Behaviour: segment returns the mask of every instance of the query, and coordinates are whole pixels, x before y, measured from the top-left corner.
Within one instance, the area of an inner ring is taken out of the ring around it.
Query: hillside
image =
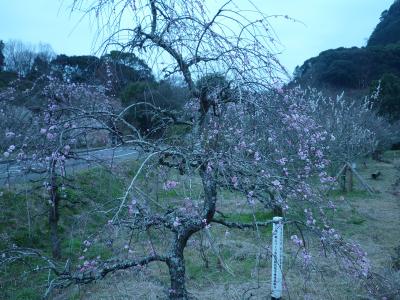
[[[303,85],[310,85],[314,87],[343,90],[350,89],[368,89],[371,84],[374,80],[378,80],[386,73],[390,73],[400,77],[400,44],[391,44],[386,46],[375,46],[359,48],[355,47],[351,48],[340,48],[323,52],[317,57],[308,59],[301,67],[296,70],[295,81]]]
[[[367,46],[380,46],[378,45],[384,46],[389,44],[396,43],[400,40],[400,1],[396,0],[390,8],[391,9],[383,11],[381,15],[380,22],[376,27],[369,39]]]
[[[296,68],[294,76],[294,82],[304,86],[308,85],[333,91],[352,90],[368,92],[374,81],[381,79],[384,74],[392,74],[400,77],[400,1],[396,0],[389,9],[384,11],[381,16],[380,21],[371,35],[366,47],[356,48],[358,47],[332,49],[324,51],[317,56],[309,59],[301,66]]]

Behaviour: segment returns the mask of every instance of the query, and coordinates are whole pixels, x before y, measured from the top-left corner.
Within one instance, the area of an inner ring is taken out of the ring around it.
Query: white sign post
[[[281,299],[282,295],[282,280],[283,246],[283,217],[274,217],[273,220],[272,243],[272,267],[271,290],[271,299],[276,300]]]

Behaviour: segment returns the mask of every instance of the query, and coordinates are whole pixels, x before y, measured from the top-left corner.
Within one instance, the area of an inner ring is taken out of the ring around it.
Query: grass
[[[73,263],[78,263],[78,258],[84,249],[83,242],[88,236],[96,232],[98,228],[107,222],[111,214],[92,214],[97,210],[106,210],[114,206],[117,198],[121,196],[126,185],[121,178],[102,168],[94,168],[76,173],[67,184],[65,189],[60,190],[61,199],[60,211],[59,232],[63,257],[69,257]],[[27,185],[21,185],[13,189],[1,190],[0,205],[1,212],[0,219],[0,248],[7,248],[14,244],[20,247],[25,247],[39,249],[46,255],[50,256],[49,230],[47,224],[47,194],[37,189],[26,191]],[[34,269],[35,264],[40,265],[40,260],[27,259],[9,267],[5,267],[0,270],[0,299],[41,299],[43,291],[48,282],[48,274],[41,272],[28,273],[24,271]],[[99,256],[105,259],[112,257],[112,251],[101,245],[93,245],[84,255],[89,259]]]
[[[1,299],[12,299],[31,300],[42,299],[42,294],[49,278],[47,272],[33,271],[26,272],[30,269],[35,270],[31,266],[40,265],[41,261],[33,258],[28,258],[15,264],[1,268],[0,273],[0,293]],[[11,277],[10,274],[14,274]]]
[[[363,190],[353,190],[349,192],[344,192],[341,190],[333,190],[329,192],[328,196],[331,196],[335,198],[344,197],[345,197],[348,199],[357,199],[361,198],[365,199],[371,197],[371,196],[367,191]]]
[[[227,221],[244,223],[253,223],[254,221],[261,222],[270,221],[273,217],[273,216],[272,212],[261,211],[257,211],[253,213],[230,213],[226,214],[226,219]]]

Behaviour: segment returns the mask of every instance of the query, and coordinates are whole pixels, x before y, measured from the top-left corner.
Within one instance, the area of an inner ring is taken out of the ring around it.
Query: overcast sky
[[[368,37],[378,22],[382,11],[389,8],[394,0],[252,0],[266,15],[287,15],[302,22],[292,22],[282,18],[273,21],[274,28],[283,46],[283,53],[280,57],[281,61],[291,74],[296,65],[300,65],[307,59],[317,55],[322,51],[332,48],[359,46],[365,46]],[[71,16],[68,9],[68,4],[72,0],[0,0],[0,39],[6,41],[10,39],[17,39],[27,42],[35,43],[42,42],[51,44],[56,53],[71,55],[92,54],[96,48],[94,42],[96,26],[88,20],[80,21],[81,15],[75,14]],[[236,0],[240,4],[247,3],[246,0]],[[224,2],[217,0],[208,0],[215,2]]]

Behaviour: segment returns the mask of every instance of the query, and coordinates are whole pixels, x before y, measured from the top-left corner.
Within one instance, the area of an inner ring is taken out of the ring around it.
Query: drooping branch
[[[81,284],[86,284],[96,280],[104,278],[105,276],[109,274],[117,271],[124,270],[134,267],[147,265],[152,262],[166,262],[167,258],[163,256],[157,255],[151,255],[144,258],[138,259],[132,259],[120,260],[112,261],[112,260],[99,264],[99,266],[91,267],[86,269],[82,269],[74,273],[67,273],[61,274],[58,280],[60,281],[68,281],[72,283]]]
[[[140,267],[145,266],[153,262],[167,262],[167,257],[155,254],[141,258],[118,260],[96,261],[96,263],[88,264],[81,267],[80,269],[73,271],[71,269],[70,260],[66,262],[65,266],[61,266],[35,249],[25,248],[14,248],[12,249],[8,249],[1,252],[0,265],[8,265],[14,263],[19,260],[30,258],[40,258],[45,264],[45,266],[37,266],[36,270],[47,269],[52,271],[56,276],[52,283],[52,288],[59,288],[66,287],[72,284],[86,284],[102,278],[114,272],[129,269],[135,267]]]

